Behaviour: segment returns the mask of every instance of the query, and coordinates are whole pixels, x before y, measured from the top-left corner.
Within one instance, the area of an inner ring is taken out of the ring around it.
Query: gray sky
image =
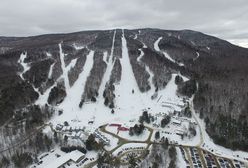
[[[26,36],[50,33],[72,32],[93,29],[129,28],[142,28],[146,27],[168,29],[190,29],[199,31],[232,41],[246,43],[248,40],[248,0],[0,0],[0,36]]]

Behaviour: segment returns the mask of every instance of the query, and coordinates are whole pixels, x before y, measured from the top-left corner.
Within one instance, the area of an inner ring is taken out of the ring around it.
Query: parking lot
[[[234,160],[233,163],[235,168],[246,168],[245,164],[243,164],[245,163],[237,160]]]
[[[221,168],[232,168],[231,164],[227,159],[223,158],[219,158],[217,159]]]
[[[215,161],[214,156],[210,153],[206,151],[202,150],[203,156],[205,160],[205,162],[208,168],[217,168],[217,165]]]
[[[182,154],[182,156],[187,166],[187,168],[191,167],[190,166],[190,163],[187,156],[185,149],[183,147],[179,147],[180,150]]]
[[[193,147],[189,148],[190,153],[192,162],[194,167],[195,168],[203,168],[204,167],[200,157],[200,155],[197,148]]]

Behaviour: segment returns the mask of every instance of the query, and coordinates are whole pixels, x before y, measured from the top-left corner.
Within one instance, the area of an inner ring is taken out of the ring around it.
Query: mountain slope
[[[248,50],[233,45],[223,40],[197,32],[189,30],[175,31],[170,30],[149,29],[93,31],[89,31],[66,34],[58,34],[19,38],[9,37],[0,37],[0,81],[0,102],[1,124],[12,117],[16,110],[23,108],[28,105],[35,104],[41,107],[47,105],[63,110],[63,115],[53,118],[54,122],[84,117],[86,122],[93,120],[100,123],[102,117],[109,121],[131,115],[140,116],[140,108],[153,106],[152,96],[160,95],[171,80],[175,78],[174,74],[179,73],[191,79],[190,81],[181,83],[178,91],[182,94],[189,96],[193,95],[195,80],[198,84],[198,90],[195,95],[194,101],[195,109],[206,122],[206,128],[209,134],[219,143],[228,147],[241,149],[248,151],[248,145],[245,141],[248,137],[247,125],[248,119],[248,87],[247,83],[248,65]],[[115,110],[116,116],[111,116],[111,109]]]

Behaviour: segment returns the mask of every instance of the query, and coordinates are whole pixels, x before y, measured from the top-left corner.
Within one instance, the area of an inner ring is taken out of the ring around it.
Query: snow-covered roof
[[[176,119],[172,119],[172,122],[177,124],[181,124],[181,121]]]
[[[56,168],[64,164],[70,160],[75,161],[73,162],[77,162],[80,158],[85,156],[86,155],[81,152],[77,150],[74,151],[73,151],[64,155],[65,156],[60,157],[55,160],[54,160],[49,164],[45,167],[47,167]]]

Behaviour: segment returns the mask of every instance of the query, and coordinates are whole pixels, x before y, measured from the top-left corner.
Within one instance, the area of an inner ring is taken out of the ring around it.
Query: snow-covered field
[[[132,141],[146,141],[148,138],[150,134],[150,132],[146,127],[144,130],[142,134],[140,135],[135,135],[131,136],[129,135],[129,131],[119,131],[118,132],[117,127],[108,126],[107,125],[106,130],[117,135],[122,138]]]

